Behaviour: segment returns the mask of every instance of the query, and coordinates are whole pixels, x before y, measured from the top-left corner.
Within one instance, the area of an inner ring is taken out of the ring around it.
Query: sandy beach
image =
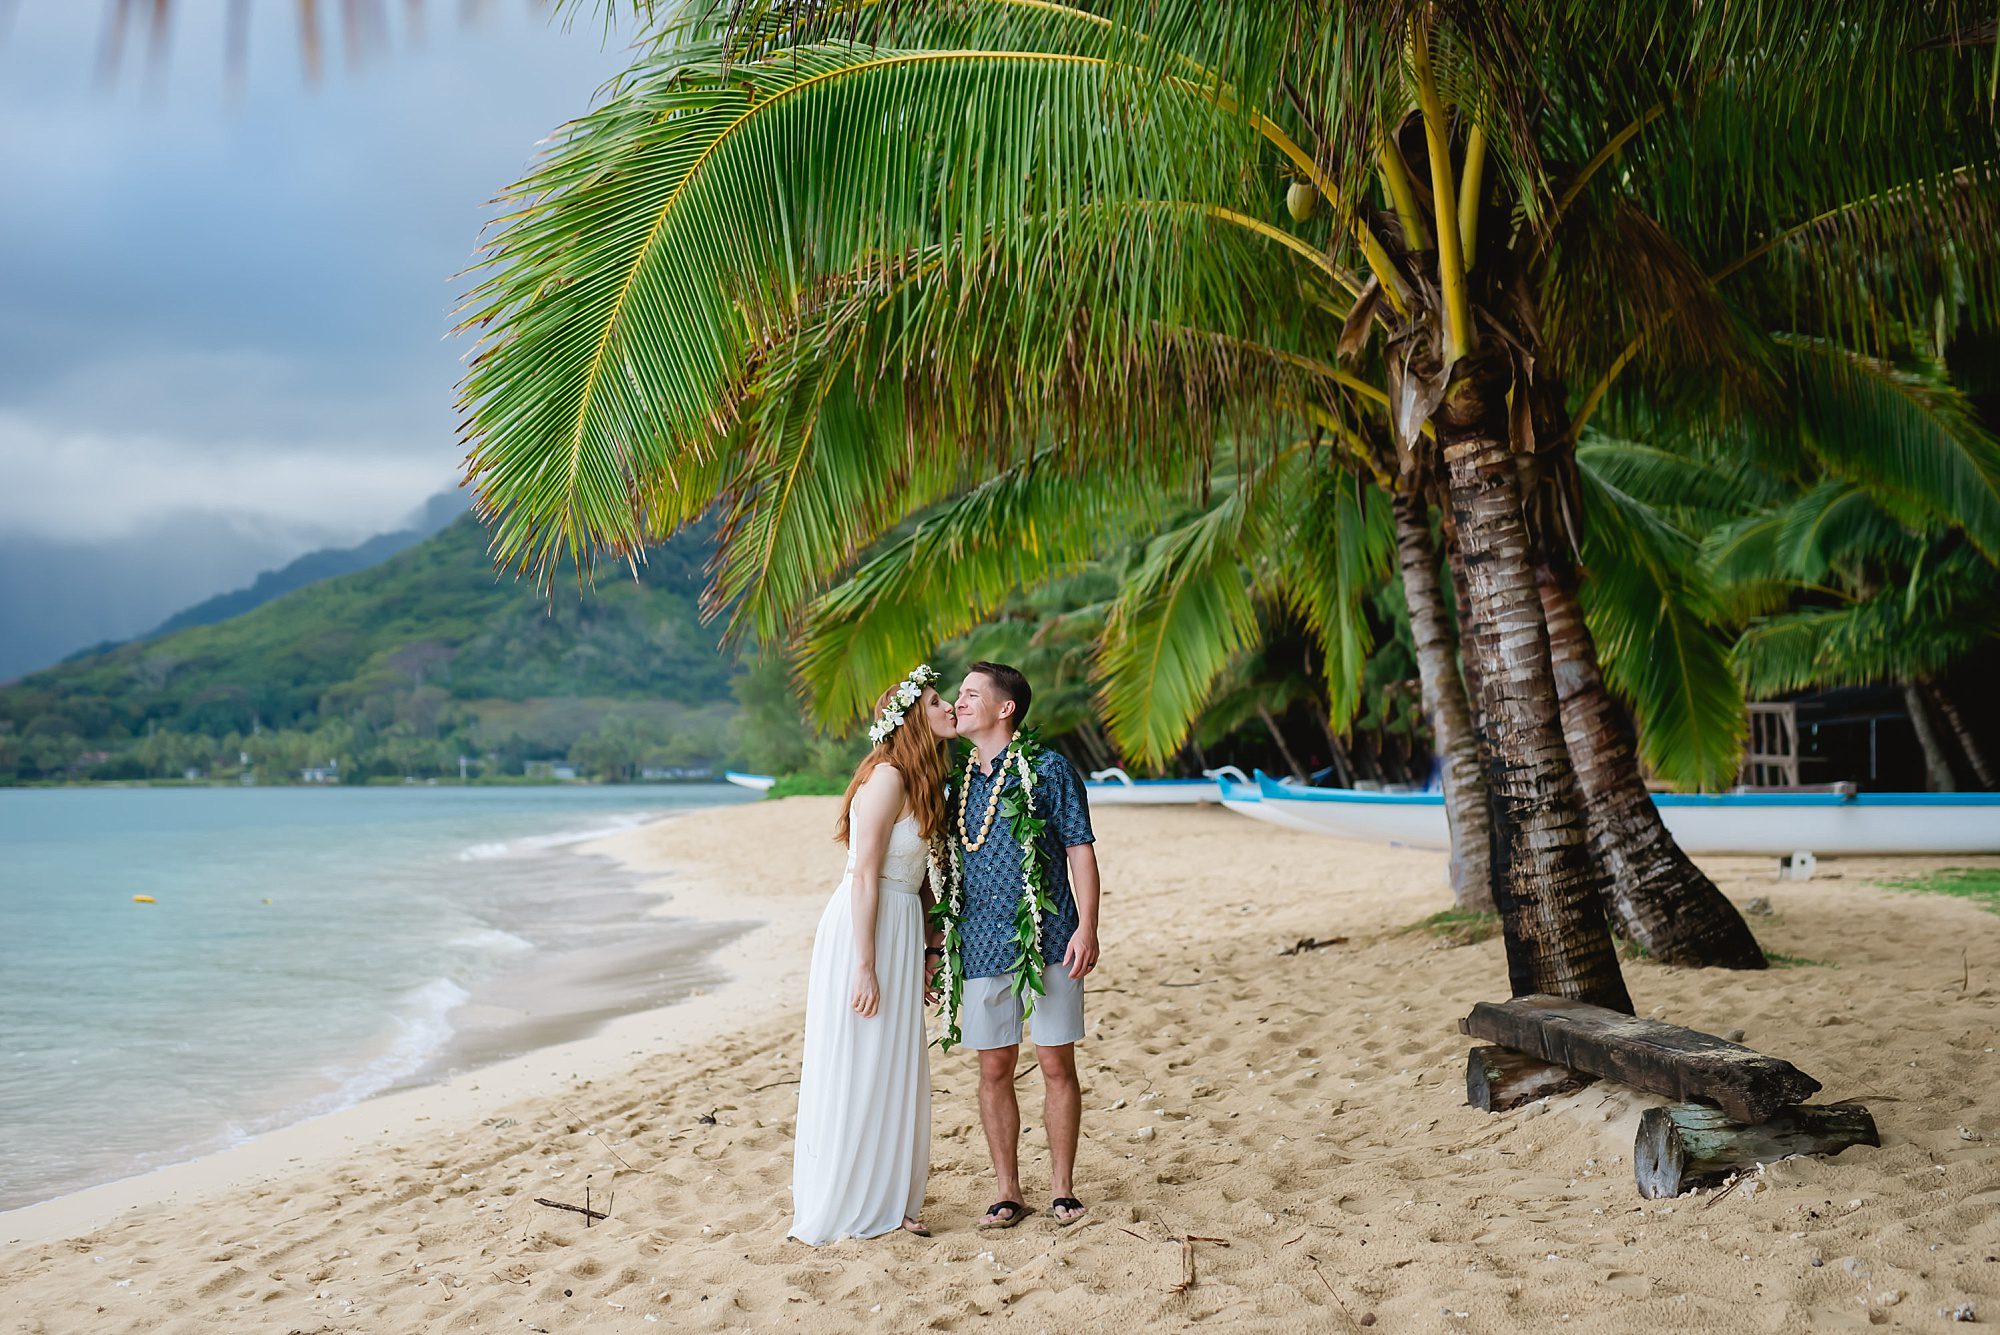
[[[1767,859],[1705,860],[1731,897],[1771,903],[1752,925],[1788,966],[1748,975],[1625,965],[1638,1009],[1788,1058],[1878,1118],[1883,1147],[1772,1165],[1729,1190],[1645,1203],[1631,1181],[1632,1134],[1649,1097],[1603,1084],[1496,1117],[1464,1107],[1460,1015],[1507,990],[1500,942],[1451,946],[1410,925],[1448,904],[1441,855],[1356,845],[1261,826],[1217,809],[1100,811],[1104,953],[1079,1054],[1086,1108],[1077,1187],[1094,1214],[1068,1231],[1039,1216],[1006,1234],[975,1233],[971,1220],[993,1199],[967,1053],[937,1059],[930,1241],[902,1235],[815,1250],[784,1240],[802,999],[812,925],[838,871],[830,799],[792,799],[662,821],[594,846],[659,879],[663,914],[754,926],[712,958],[729,980],[673,1006],[617,1019],[591,1037],[378,1100],[202,1161],[0,1216],[0,1331],[962,1330],[989,1318],[1021,1330],[1817,1330],[1877,1325],[1933,1327],[1962,1305],[2000,1321],[2000,917],[1958,900],[1873,887],[1939,864],[1909,859],[1826,861],[1812,882],[1775,882]],[[1031,1205],[1046,1206],[1046,1159],[1024,1056],[1024,1171]],[[597,1225],[534,1200],[584,1201],[611,1214]],[[1288,957],[1278,951],[1306,936],[1344,941]]]

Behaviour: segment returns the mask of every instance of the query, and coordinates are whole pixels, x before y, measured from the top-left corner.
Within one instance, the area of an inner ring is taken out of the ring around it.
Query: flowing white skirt
[[[925,930],[918,884],[882,880],[876,916],[876,972],[881,994],[877,1014],[863,1019],[851,1007],[855,954],[849,879],[842,879],[817,926],[807,997],[806,1031],[796,1132],[791,1237],[816,1246],[844,1237],[873,1237],[899,1228],[905,1217],[920,1218],[928,1174],[931,1119],[928,1049],[925,1034],[922,973]]]

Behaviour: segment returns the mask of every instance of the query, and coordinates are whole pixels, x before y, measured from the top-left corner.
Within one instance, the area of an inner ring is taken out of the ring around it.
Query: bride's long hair
[[[848,843],[850,832],[850,811],[854,796],[876,767],[884,763],[894,763],[904,779],[907,803],[917,818],[923,838],[929,843],[943,831],[947,812],[945,788],[950,769],[947,742],[932,731],[926,711],[926,700],[935,688],[925,687],[917,702],[906,711],[904,722],[868,752],[859,764],[843,796],[834,836],[836,842]],[[895,686],[878,697],[873,715],[878,718],[892,702]]]

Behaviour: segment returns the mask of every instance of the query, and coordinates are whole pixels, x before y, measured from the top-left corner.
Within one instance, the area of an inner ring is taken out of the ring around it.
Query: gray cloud
[[[455,23],[456,5],[435,5],[425,41],[413,46],[398,25],[389,52],[346,70],[336,24],[328,23],[329,72],[317,89],[304,85],[288,5],[258,3],[247,84],[234,101],[225,95],[221,4],[184,3],[163,78],[145,72],[142,43],[131,42],[123,75],[108,91],[96,79],[102,5],[69,3],[20,4],[0,34],[0,503],[0,542],[63,542],[65,558],[45,568],[47,600],[78,596],[59,572],[93,565],[74,544],[114,543],[118,558],[171,530],[175,541],[158,548],[161,592],[102,624],[154,621],[186,602],[312,547],[390,528],[458,471],[453,392],[465,346],[447,336],[491,198],[532,163],[538,140],[589,106],[594,89],[625,63],[593,27],[565,33],[517,6],[489,6],[481,23]],[[17,601],[0,613],[0,638],[18,637],[34,613]],[[64,631],[81,642],[121,632],[92,624]]]
[[[564,32],[509,7],[468,28],[438,15],[423,47],[397,49],[350,73],[334,69],[318,90],[303,87],[288,21],[256,28],[248,89],[233,105],[223,95],[221,5],[182,5],[164,89],[150,93],[137,57],[109,93],[95,85],[99,5],[24,5],[0,57],[0,405],[12,417],[2,467],[12,474],[38,433],[52,445],[82,432],[183,452],[330,458],[347,437],[358,454],[380,454],[388,443],[430,455],[435,467],[406,471],[405,494],[384,497],[378,518],[386,522],[412,506],[457,464],[452,393],[463,348],[446,337],[489,200],[532,160],[537,140],[589,105],[592,90],[621,63],[591,32]],[[177,494],[163,478],[160,513],[204,497]],[[291,6],[257,5],[259,20],[287,18]],[[20,524],[18,497],[0,529]],[[28,497],[62,508],[64,497]]]

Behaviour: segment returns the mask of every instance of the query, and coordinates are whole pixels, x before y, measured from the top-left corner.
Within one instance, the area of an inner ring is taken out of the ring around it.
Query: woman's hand
[[[880,1000],[880,990],[875,971],[872,966],[856,966],[851,1006],[856,1013],[864,1018],[871,1018],[878,1012]]]
[[[925,953],[922,965],[922,983],[925,1006],[935,1005],[942,999],[943,993],[939,983],[941,974],[945,966],[945,960],[939,947],[939,954]]]

